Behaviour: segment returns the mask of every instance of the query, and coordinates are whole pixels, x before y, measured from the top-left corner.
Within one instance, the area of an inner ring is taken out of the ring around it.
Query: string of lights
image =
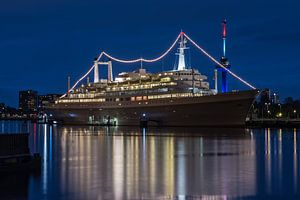
[[[165,51],[162,55],[158,57],[153,59],[149,59],[141,58],[130,60],[119,59],[112,56],[105,52],[103,52],[103,55],[107,56],[108,58],[117,62],[123,63],[127,63],[127,64],[129,63],[144,62],[150,63],[158,61],[165,57],[174,47],[177,43],[180,37],[183,33],[180,33],[176,39],[170,47],[170,48]]]
[[[158,61],[165,57],[174,47],[178,41],[180,37],[183,33],[182,31],[177,37],[175,41],[173,43],[170,48],[165,51],[162,55],[156,58],[152,59],[146,59],[142,58],[130,60],[125,60],[116,58],[103,51],[98,57],[97,60],[98,63],[102,57],[104,55],[110,59],[115,61],[117,62],[129,64],[132,63],[141,62],[145,62],[150,63]],[[60,97],[61,98],[65,97],[67,94],[67,93],[71,91],[77,86],[79,82],[85,78],[94,68],[95,66],[93,65],[86,74],[81,77],[71,88],[69,91]]]
[[[253,89],[257,89],[256,88],[246,81],[241,78],[230,70],[225,67],[219,62],[208,53],[196,43],[187,35],[184,32],[184,36],[196,47],[204,54],[212,60],[212,61],[225,70],[231,75],[246,85]]]
[[[103,52],[103,56],[104,55],[110,59],[116,61],[117,62],[129,64],[132,63],[141,62],[142,58],[131,60],[125,60],[116,58],[110,55],[105,52]]]
[[[174,47],[177,43],[181,36],[184,36],[197,48],[211,60],[219,66],[225,70],[231,75],[246,85],[253,89],[257,89],[256,88],[230,70],[225,67],[207,52],[202,48],[195,42],[186,34],[184,32],[180,32],[176,39],[168,49],[160,56],[156,58],[152,59],[146,59],[141,57],[141,58],[129,60],[119,59],[114,57],[103,51],[97,58],[97,62],[99,62],[103,55],[114,61],[127,64],[139,62],[145,62],[150,63],[158,61],[165,57]],[[95,65],[93,65],[81,78],[76,81],[76,83],[72,86],[68,92],[72,91],[80,82],[81,81],[94,69]],[[66,93],[59,98],[62,98],[64,97],[68,94]]]
[[[60,98],[62,98],[66,96],[67,94],[68,93],[74,89],[89,73],[94,69],[95,65],[91,65],[93,66],[91,67],[90,68],[81,78],[77,80],[75,84],[69,89],[67,93],[63,94]],[[105,53],[101,52],[102,53],[98,56],[97,61],[99,61],[103,55]]]
[[[142,57],[142,62],[147,62],[149,63],[158,61],[165,57],[174,47],[177,43],[179,39],[182,34],[182,31],[177,37],[176,39],[171,46],[167,51],[157,58],[153,59],[143,59]]]

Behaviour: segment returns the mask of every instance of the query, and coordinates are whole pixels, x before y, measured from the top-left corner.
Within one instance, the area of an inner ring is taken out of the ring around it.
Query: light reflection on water
[[[160,129],[156,128],[144,129],[128,127],[91,127],[69,126],[63,127],[26,123],[13,123],[17,128],[5,121],[6,131],[26,130],[30,132],[30,144],[32,152],[39,152],[42,156],[44,161],[40,176],[26,176],[27,184],[19,187],[25,187],[27,192],[22,196],[37,199],[45,198],[66,199],[158,199],[183,199],[195,197],[200,197],[204,199],[253,198],[284,196],[291,198],[299,197],[298,174],[298,133],[296,129],[224,129],[168,128]],[[2,127],[5,122],[0,122]]]

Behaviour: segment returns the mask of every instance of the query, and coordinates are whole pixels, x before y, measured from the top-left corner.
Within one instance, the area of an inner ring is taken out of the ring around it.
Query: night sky
[[[228,47],[227,54],[232,66],[233,71],[258,88],[269,88],[279,93],[281,98],[289,96],[300,98],[299,78],[300,68],[300,22],[300,1],[254,0],[250,1],[232,0],[223,1],[219,0],[200,1],[180,0],[165,1],[159,0],[124,0],[120,1],[112,0],[10,0],[1,2],[0,11],[0,57],[1,61],[0,86],[0,101],[12,106],[18,106],[18,90],[32,89],[37,90],[40,94],[53,93],[64,93],[67,88],[67,76],[70,75],[73,83],[88,70],[96,56],[103,50],[117,57],[126,58],[134,58],[142,56],[146,58],[156,57],[169,47],[179,33],[181,29],[197,42],[215,57],[219,58],[222,53],[221,22],[225,17],[228,22]],[[215,65],[194,48],[187,51],[189,56],[188,63],[208,76],[213,87],[213,82],[212,78]],[[174,50],[168,57],[161,62],[153,64],[143,64],[146,69],[153,72],[161,70],[172,69],[175,61]],[[131,71],[139,67],[139,64],[128,65],[113,63],[114,74],[124,71]],[[230,77],[229,84],[229,89],[248,89]],[[104,67],[100,72],[103,79],[106,73]]]

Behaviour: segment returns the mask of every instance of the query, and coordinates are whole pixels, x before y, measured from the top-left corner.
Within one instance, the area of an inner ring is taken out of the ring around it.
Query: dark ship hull
[[[81,125],[85,124],[102,125],[129,125],[178,126],[241,126],[245,125],[245,121],[250,108],[255,98],[260,93],[256,90],[250,90],[248,91],[244,91],[228,93],[197,97],[175,98],[158,99],[154,100],[129,102],[122,102],[122,104],[117,102],[91,103],[80,103],[58,104],[52,105],[47,111],[49,116],[50,116],[59,123],[66,124],[76,124]]]

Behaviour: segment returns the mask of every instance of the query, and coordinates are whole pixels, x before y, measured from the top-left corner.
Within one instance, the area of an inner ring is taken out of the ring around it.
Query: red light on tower
[[[223,20],[222,24],[223,26],[223,38],[226,38],[227,34],[226,25],[226,20]]]

